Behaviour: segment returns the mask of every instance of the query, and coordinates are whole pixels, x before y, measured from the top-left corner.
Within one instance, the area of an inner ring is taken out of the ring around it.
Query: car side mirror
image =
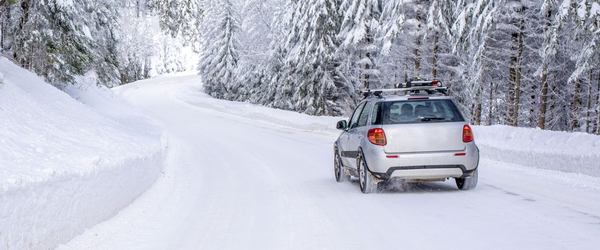
[[[345,120],[340,120],[342,121],[338,121],[337,124],[336,128],[339,130],[346,130],[348,126],[347,121]]]

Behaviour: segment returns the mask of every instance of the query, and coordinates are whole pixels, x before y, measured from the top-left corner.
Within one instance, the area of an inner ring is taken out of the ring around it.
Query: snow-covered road
[[[211,99],[199,92],[197,76],[180,75],[147,80],[118,90],[126,99],[141,107],[163,124],[169,136],[169,154],[163,175],[150,190],[114,218],[96,226],[61,248],[66,249],[376,249],[587,249],[597,249],[600,244],[600,182],[596,178],[529,168],[488,160],[483,152],[480,167],[480,184],[477,189],[465,192],[457,191],[453,182],[419,185],[409,190],[391,190],[369,195],[361,194],[356,183],[337,184],[333,179],[332,160],[332,145],[337,132],[330,130],[310,129],[312,123],[301,118],[320,120],[277,110],[266,114],[266,108]]]

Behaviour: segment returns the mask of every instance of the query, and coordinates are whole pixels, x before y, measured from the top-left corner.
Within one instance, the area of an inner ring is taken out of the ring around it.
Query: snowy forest
[[[596,0],[438,0],[420,1],[398,0],[75,0],[0,0],[0,54],[45,78],[59,88],[75,83],[83,77],[94,79],[96,84],[112,87],[166,73],[198,69],[206,93],[216,98],[253,103],[315,115],[347,115],[361,98],[360,90],[389,87],[413,78],[442,80],[474,124],[491,125],[496,124],[566,131],[576,131],[600,134],[600,3]]]

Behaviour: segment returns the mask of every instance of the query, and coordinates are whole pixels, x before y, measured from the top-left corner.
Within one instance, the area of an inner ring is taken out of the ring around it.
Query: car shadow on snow
[[[408,183],[402,181],[394,180],[380,183],[378,187],[378,193],[427,193],[450,192],[460,192],[454,184],[454,181],[438,182]]]
[[[377,193],[391,194],[398,193],[442,193],[465,192],[459,190],[456,186],[453,180],[449,180],[444,182],[434,182],[412,183],[408,183],[397,180],[388,181],[379,183]],[[356,186],[356,189],[359,189],[358,179],[352,178],[349,184]],[[328,182],[331,180],[327,180]]]

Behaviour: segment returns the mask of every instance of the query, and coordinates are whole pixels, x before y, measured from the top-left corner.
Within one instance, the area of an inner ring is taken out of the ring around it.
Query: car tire
[[[357,168],[359,180],[359,184],[361,191],[361,192],[366,194],[369,193],[376,192],[378,184],[375,177],[373,176],[369,170],[363,155],[360,151],[357,160]]]
[[[477,186],[478,180],[478,169],[475,169],[472,174],[471,176],[460,178],[455,178],[456,184],[459,190],[468,190],[473,189]]]
[[[336,182],[341,183],[341,182],[345,182],[350,180],[350,177],[346,172],[343,165],[341,158],[337,149],[336,147],[334,150],[334,174]]]

